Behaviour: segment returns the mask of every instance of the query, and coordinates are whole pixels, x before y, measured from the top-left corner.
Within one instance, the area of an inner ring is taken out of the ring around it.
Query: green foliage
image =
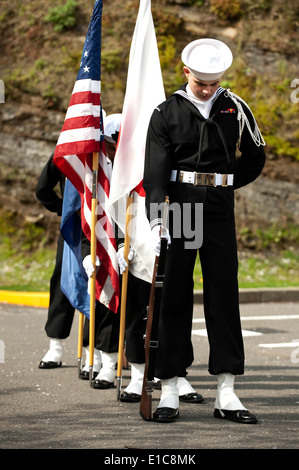
[[[264,255],[252,256],[241,256],[239,262],[239,285],[244,288],[257,287],[284,287],[299,286],[299,274],[298,270],[299,254],[289,250],[285,250],[280,253],[280,256],[270,256],[268,257]]]
[[[244,288],[255,287],[276,287],[299,286],[299,272],[298,268],[299,258],[299,228],[295,225],[287,225],[284,227],[276,225],[272,225],[267,228],[254,230],[245,227],[238,231],[237,235],[239,250],[239,285]],[[197,259],[194,275],[195,289],[202,289],[202,274],[199,259]]]
[[[16,252],[12,253],[10,249],[4,247],[1,242],[0,269],[0,285],[2,290],[26,291],[31,292],[48,292],[50,279],[55,265],[55,250],[52,250],[44,248],[32,254],[25,254],[22,252]]]
[[[153,7],[152,11],[154,24],[155,26],[157,38],[160,36],[166,36],[171,35],[177,37],[179,34],[183,25],[183,20],[176,15],[169,12],[166,12],[161,9],[157,9],[157,7]]]
[[[242,15],[242,9],[241,0],[210,0],[210,8],[212,12],[216,14],[219,18],[227,20],[234,20],[238,18]]]
[[[45,233],[45,229],[37,224],[33,223],[29,223],[25,221],[16,229],[15,213],[7,211],[1,211],[0,218],[0,231],[1,257],[3,257],[3,254],[7,249],[11,255],[19,253],[20,251],[24,253],[34,251],[44,244],[46,239]]]
[[[239,95],[248,103],[254,114],[267,145],[267,152],[277,156],[284,156],[299,160],[299,148],[297,143],[298,137],[296,133],[297,129],[293,124],[298,121],[298,104],[293,104],[290,99],[292,88],[290,88],[290,79],[286,78],[285,64],[281,63],[277,64],[278,71],[276,76],[267,77],[267,80],[248,68],[242,59],[236,58],[232,66],[225,75],[225,80],[220,84],[225,88],[229,88],[234,92]]]
[[[298,250],[299,242],[299,227],[290,224],[284,227],[273,225],[263,230],[259,229],[254,231],[248,228],[241,229],[238,234],[239,245],[241,250],[239,256],[239,285],[244,288],[255,287],[276,287],[299,286],[299,254]],[[47,243],[45,230],[37,224],[24,223],[17,231],[13,212],[0,213],[0,281],[1,289],[48,292],[50,278],[54,268],[56,250],[46,248]],[[200,262],[197,258],[194,274],[195,289],[201,289],[203,285]]]
[[[47,61],[42,58],[40,58],[36,60],[34,66],[36,70],[44,70],[47,65]]]
[[[282,249],[290,245],[299,246],[299,230],[298,226],[289,224],[283,227],[275,224],[263,229],[252,230],[246,227],[241,229],[238,234],[238,239],[242,246],[243,246],[255,249],[259,251],[263,251],[265,249],[275,249],[278,247]]]
[[[45,17],[45,21],[53,24],[55,31],[59,32],[65,29],[69,29],[75,26],[77,21],[75,15],[77,7],[77,0],[67,0],[67,2],[58,6],[50,8],[46,16]]]
[[[166,95],[168,97],[173,93],[184,83],[185,79],[185,77],[182,69],[182,65],[180,61],[177,61],[177,62],[173,68],[173,71],[171,75],[167,74],[164,74],[163,78],[164,82],[164,86]]]
[[[166,35],[168,36],[161,36],[158,40],[158,44],[160,63],[162,68],[165,67],[169,66],[171,62],[176,56],[176,42],[175,38],[171,35]]]
[[[61,54],[62,60],[62,66],[75,73],[79,73],[78,72],[80,66],[82,54],[82,50],[78,49],[72,51],[69,47],[63,46],[61,48],[62,56]]]
[[[283,138],[276,135],[265,135],[265,139],[268,147],[272,149],[271,150],[274,154],[279,155],[287,156],[295,159],[299,161],[299,149],[297,145],[296,144],[294,145],[289,141]]]
[[[46,237],[45,230],[37,224],[29,223],[23,223],[16,231],[15,213],[7,211],[1,211],[0,218],[0,283],[1,289],[23,290],[34,291],[48,291],[50,278],[53,271],[55,260],[55,250],[46,248]]]
[[[239,253],[239,270],[238,279],[240,288],[283,287],[295,287],[299,286],[299,273],[298,269],[299,257],[299,253],[291,250],[283,250],[278,254],[271,256],[267,256],[262,253]],[[203,284],[202,273],[199,258],[197,258],[194,273],[194,289],[203,289]]]
[[[264,248],[268,248],[270,246],[274,244],[281,244],[285,242],[292,243],[299,243],[299,229],[297,226],[289,225],[287,227],[283,227],[274,225],[264,230],[258,229],[257,232],[258,237],[262,240],[262,244]]]
[[[247,12],[267,12],[272,8],[273,0],[255,0],[254,2],[250,0],[243,0],[243,5]]]
[[[200,7],[204,6],[205,2],[205,0],[190,0],[189,3],[190,5],[194,5],[195,6]]]
[[[110,72],[118,70],[122,68],[123,67],[122,52],[120,49],[114,49],[116,50],[112,50],[102,51],[101,56],[101,62],[103,69],[106,72]]]

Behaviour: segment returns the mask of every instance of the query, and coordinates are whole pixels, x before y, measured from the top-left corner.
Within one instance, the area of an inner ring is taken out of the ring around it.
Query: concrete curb
[[[17,305],[30,306],[42,308],[48,308],[49,304],[49,293],[33,292],[3,291],[0,290],[0,303],[5,303]]]
[[[267,288],[245,289],[240,289],[240,303],[252,303],[275,302],[299,302],[299,287],[290,287],[288,288]],[[0,303],[4,303],[44,308],[48,308],[49,304],[49,293],[33,292],[2,291],[1,291],[0,289]],[[198,304],[203,304],[203,292],[197,289],[194,293],[194,302]]]

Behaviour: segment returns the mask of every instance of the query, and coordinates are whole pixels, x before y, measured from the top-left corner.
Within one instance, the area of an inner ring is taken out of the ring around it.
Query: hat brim
[[[228,46],[221,41],[213,39],[207,38],[203,38],[190,42],[183,50],[181,56],[182,61],[184,65],[188,67],[191,73],[198,78],[203,79],[208,81],[220,78],[223,74],[231,65],[233,60],[233,56],[231,51]],[[190,56],[194,49],[201,45],[209,46],[213,46],[217,51],[221,57],[221,62],[218,68],[214,64],[213,68],[209,69],[205,68],[198,60],[195,67],[194,60],[190,60]]]
[[[193,76],[200,80],[207,82],[219,80],[223,75],[225,71],[225,70],[218,73],[213,74],[209,73],[204,73],[198,72],[188,67],[189,70]]]

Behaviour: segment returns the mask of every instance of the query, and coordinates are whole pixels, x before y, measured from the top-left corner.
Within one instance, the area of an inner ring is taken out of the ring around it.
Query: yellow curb
[[[0,291],[0,302],[14,304],[19,305],[23,305],[36,307],[40,307],[49,308],[49,293],[35,292],[29,292],[7,291]]]

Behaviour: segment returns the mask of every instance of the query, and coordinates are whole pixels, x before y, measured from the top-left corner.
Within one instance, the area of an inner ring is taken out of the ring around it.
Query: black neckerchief
[[[186,83],[178,90],[173,94],[180,96],[184,98],[184,102],[188,109],[194,114],[199,117],[202,123],[200,127],[200,135],[198,152],[197,167],[198,167],[201,158],[203,139],[204,135],[207,125],[211,124],[215,125],[224,148],[225,152],[226,158],[229,164],[231,163],[230,155],[229,154],[224,136],[222,131],[219,125],[212,119],[216,116],[216,112],[210,117],[206,119],[200,112],[194,104],[190,98],[186,91]],[[215,91],[215,98],[212,105],[212,109],[216,101],[221,94],[226,91],[224,88],[220,87]]]

